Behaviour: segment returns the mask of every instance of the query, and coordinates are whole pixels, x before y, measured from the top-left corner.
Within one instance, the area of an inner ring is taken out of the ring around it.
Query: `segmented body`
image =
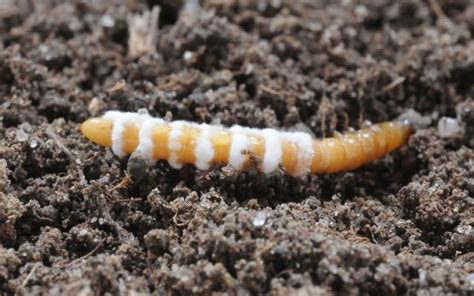
[[[405,143],[411,132],[409,124],[399,120],[372,125],[356,132],[348,133],[333,138],[313,139],[309,134],[301,132],[285,132],[272,129],[259,129],[242,127],[237,125],[228,128],[205,124],[200,124],[184,121],[173,121],[169,122],[140,113],[109,111],[103,117],[89,119],[82,124],[81,131],[87,138],[100,145],[110,147],[116,155],[123,156],[139,151],[152,160],[167,160],[172,167],[179,168],[184,164],[192,164],[203,170],[214,164],[230,165],[238,170],[248,169],[252,164],[258,163],[260,170],[267,175],[280,168],[289,175],[299,176],[310,173],[329,173],[350,170],[382,157]],[[253,163],[251,159],[261,159]]]

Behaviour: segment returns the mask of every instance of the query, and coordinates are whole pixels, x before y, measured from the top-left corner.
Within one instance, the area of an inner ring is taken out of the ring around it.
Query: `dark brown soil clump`
[[[0,294],[101,294],[126,295],[127,291],[162,294],[209,294],[214,291],[235,294],[416,294],[469,294],[474,292],[474,4],[473,0],[253,1],[201,1],[200,9],[181,1],[85,1],[8,1],[0,3]],[[252,171],[241,174],[219,166],[204,172],[189,167],[174,171],[164,161],[138,177],[124,180],[128,162],[85,140],[78,130],[81,121],[109,110],[136,111],[143,107],[156,116],[200,122],[309,131],[319,138],[362,126],[367,119],[373,122],[394,119],[412,108],[424,116],[425,125],[412,136],[407,146],[384,159],[352,172],[294,178],[277,174],[266,177]],[[129,57],[130,16],[150,10],[157,5],[161,7],[156,45],[139,57]],[[438,123],[442,117],[456,118],[462,130],[441,137]]]

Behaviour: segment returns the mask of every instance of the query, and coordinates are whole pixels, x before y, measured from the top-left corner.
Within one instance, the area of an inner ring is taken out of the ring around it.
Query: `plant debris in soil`
[[[124,294],[128,292],[167,294],[290,294],[471,294],[474,290],[474,4],[470,0],[252,1],[191,1],[147,0],[106,1],[0,0],[0,294]],[[201,172],[190,166],[175,171],[162,161],[147,171],[138,173],[123,159],[85,140],[78,130],[81,121],[109,110],[136,111],[145,107],[154,116],[201,122],[307,131],[321,138],[372,122],[391,120],[409,111],[423,123],[405,147],[383,159],[352,172],[294,178],[277,173],[266,177],[254,171],[239,173],[222,166]]]

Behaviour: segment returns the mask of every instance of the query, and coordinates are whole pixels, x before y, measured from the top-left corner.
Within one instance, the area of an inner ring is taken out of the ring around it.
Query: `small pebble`
[[[356,16],[360,18],[364,18],[368,16],[369,14],[369,12],[366,6],[362,5],[357,5],[355,8],[355,12]]]
[[[38,144],[37,140],[32,140],[30,144],[30,147],[33,149],[37,147],[38,145]]]
[[[460,225],[456,227],[456,231],[461,234],[469,235],[470,234],[472,230],[472,226],[470,225]]]
[[[446,138],[451,137],[457,134],[462,131],[462,127],[460,124],[457,119],[454,118],[444,117],[439,120],[438,125],[438,131],[440,135],[442,138]]]
[[[88,105],[88,109],[90,113],[91,112],[92,115],[97,115],[99,112],[103,104],[102,103],[102,102],[99,98],[95,97],[94,96]]]
[[[28,134],[24,131],[21,129],[19,129],[16,135],[16,140],[19,142],[24,142],[28,140]]]
[[[265,224],[267,216],[266,212],[262,211],[261,211],[257,213],[253,221],[253,225],[256,227],[261,227]]]
[[[101,17],[100,22],[103,27],[110,28],[114,27],[115,23],[115,20],[109,15],[107,14]]]

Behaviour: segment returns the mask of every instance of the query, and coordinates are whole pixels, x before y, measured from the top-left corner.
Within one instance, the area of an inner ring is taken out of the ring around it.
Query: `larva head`
[[[112,147],[112,137],[113,121],[109,119],[99,118],[92,118],[87,120],[83,123],[80,128],[83,135],[90,140],[95,143],[102,146],[108,147]]]

